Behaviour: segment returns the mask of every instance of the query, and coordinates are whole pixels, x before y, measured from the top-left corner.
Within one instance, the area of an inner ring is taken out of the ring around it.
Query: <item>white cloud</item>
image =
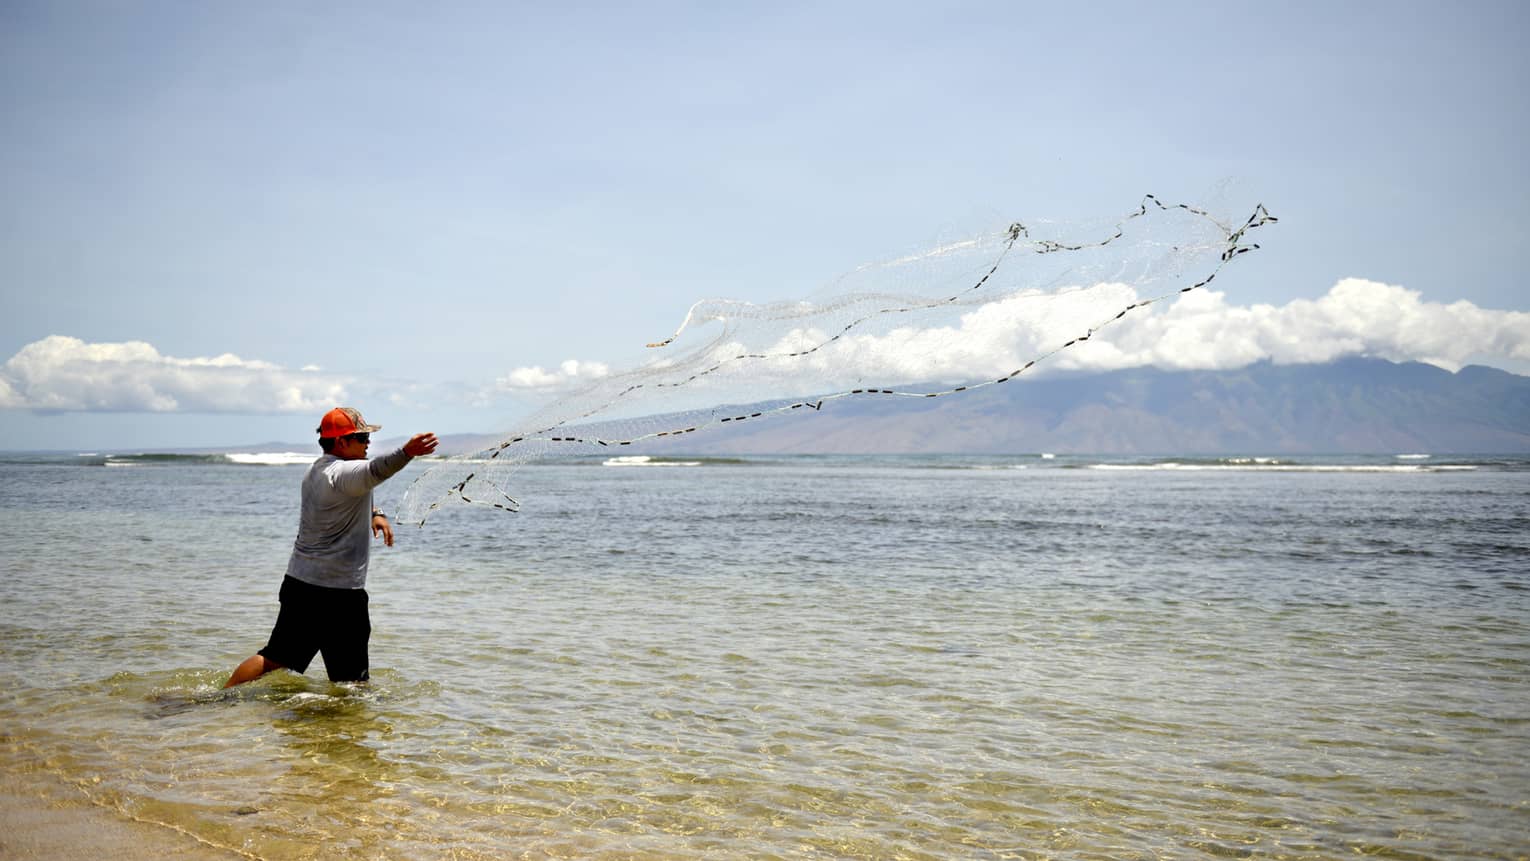
[[[1036,359],[1032,376],[1057,371],[1097,372],[1149,365],[1172,370],[1228,370],[1265,360],[1281,364],[1321,363],[1352,355],[1427,362],[1455,371],[1468,362],[1530,363],[1530,313],[1481,309],[1467,302],[1425,303],[1417,291],[1361,279],[1344,279],[1318,300],[1295,300],[1283,306],[1228,304],[1226,294],[1202,289],[1146,305],[1133,287],[1119,283],[1017,295],[979,306],[939,306],[904,314],[866,314],[862,308],[818,319],[814,327],[802,326],[800,317],[745,319],[731,334],[698,352],[613,375],[604,364],[569,361],[553,372],[539,367],[519,368],[479,392],[480,407],[509,392],[564,395],[578,383],[598,384],[552,407],[549,417],[603,407],[605,418],[797,397],[864,386],[893,386],[928,382],[967,383],[1009,376]]]
[[[494,389],[499,392],[522,391],[543,391],[561,389],[583,382],[593,381],[606,377],[610,372],[609,366],[603,363],[570,359],[561,363],[555,371],[549,371],[540,366],[520,367],[495,380]]]
[[[347,400],[345,380],[304,370],[296,371],[258,360],[246,360],[232,354],[191,358],[166,357],[147,342],[89,343],[73,337],[53,335],[26,345],[0,367],[0,408],[42,411],[181,412],[257,414],[320,411]]]
[[[1177,300],[1139,308],[1101,327],[1117,312],[1139,300],[1128,285],[1110,284],[1046,295],[1021,295],[975,309],[951,326],[897,329],[884,334],[847,336],[815,356],[816,369],[834,376],[889,380],[966,379],[1007,374],[1072,339],[1096,330],[1088,340],[1056,353],[1037,369],[1102,371],[1149,365],[1169,369],[1235,369],[1266,359],[1279,364],[1320,363],[1351,355],[1430,363],[1453,371],[1484,356],[1513,361],[1530,361],[1530,313],[1482,309],[1467,301],[1444,304],[1422,301],[1419,291],[1353,277],[1339,282],[1320,300],[1295,300],[1283,306],[1229,304],[1224,293],[1200,290],[1181,295]],[[784,353],[818,337],[797,330],[770,349]]]
[[[1279,364],[1322,363],[1353,354],[1399,361],[1421,361],[1454,371],[1478,355],[1521,361],[1530,359],[1530,313],[1483,309],[1463,300],[1448,305],[1423,301],[1418,291],[1353,277],[1340,281],[1318,300],[1295,300],[1283,306],[1259,305],[1244,307],[1228,305],[1224,293],[1202,291],[1186,294],[1163,313],[1124,319],[1120,330],[1107,332],[1103,342],[1119,352],[1096,357],[1085,351],[1079,359],[1079,367],[1151,365],[1168,368],[1227,369],[1266,359]]]
[[[1322,298],[1295,300],[1283,306],[1229,304],[1225,293],[1201,290],[1135,311],[1102,327],[1118,311],[1139,300],[1131,286],[1105,283],[1086,289],[1014,297],[972,309],[947,325],[909,326],[875,334],[847,333],[783,372],[791,379],[771,380],[771,367],[746,363],[715,378],[722,392],[708,390],[709,376],[696,384],[696,396],[732,398],[728,386],[745,385],[751,398],[763,398],[806,382],[834,380],[836,385],[979,379],[1006,374],[1096,327],[1092,338],[1056,353],[1036,369],[1101,371],[1149,365],[1170,369],[1234,369],[1265,359],[1284,364],[1325,362],[1351,355],[1422,361],[1454,370],[1471,361],[1530,362],[1530,313],[1484,309],[1466,301],[1444,304],[1424,301],[1418,291],[1353,277],[1339,282]],[[43,412],[185,412],[261,414],[317,412],[352,399],[357,381],[308,366],[298,370],[230,354],[191,358],[167,357],[146,342],[92,343],[56,334],[27,345],[0,366],[0,409],[26,409]],[[599,362],[568,360],[551,370],[538,366],[516,368],[483,387],[447,396],[482,407],[506,393],[553,394],[612,377],[611,367]],[[762,351],[776,355],[822,345],[828,334],[799,328]],[[394,383],[387,390],[395,405],[445,391],[442,387]],[[718,345],[720,357],[751,351],[743,344]]]

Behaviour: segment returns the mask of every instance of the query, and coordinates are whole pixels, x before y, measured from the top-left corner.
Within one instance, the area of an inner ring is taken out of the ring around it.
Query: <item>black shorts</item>
[[[364,589],[338,589],[316,586],[290,577],[284,578],[280,591],[280,611],[267,645],[257,654],[299,673],[304,673],[316,653],[322,653],[327,674],[331,681],[363,681],[369,679],[368,642],[371,630],[368,612],[368,595]]]

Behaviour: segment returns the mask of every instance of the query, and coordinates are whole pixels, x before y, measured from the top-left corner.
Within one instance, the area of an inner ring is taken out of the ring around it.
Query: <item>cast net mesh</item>
[[[702,300],[691,307],[674,333],[649,345],[655,356],[638,367],[606,376],[547,405],[481,450],[437,462],[414,480],[402,500],[400,521],[422,524],[442,505],[457,502],[518,510],[512,482],[516,468],[530,462],[591,455],[632,456],[647,450],[683,450],[684,439],[772,421],[807,421],[845,398],[947,398],[1023,379],[1042,363],[1059,368],[1094,351],[1115,349],[1101,334],[1151,312],[1154,305],[1209,285],[1230,261],[1259,246],[1250,241],[1251,231],[1276,220],[1260,205],[1247,217],[1229,221],[1194,205],[1164,203],[1150,195],[1124,216],[1090,223],[1018,222],[890,260],[858,267],[806,300],[763,304],[723,299]]]

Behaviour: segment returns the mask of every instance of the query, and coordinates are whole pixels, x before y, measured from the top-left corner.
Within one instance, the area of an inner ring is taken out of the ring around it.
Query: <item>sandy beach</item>
[[[37,861],[106,857],[128,861],[151,861],[155,859],[176,859],[180,861],[224,861],[246,857],[236,852],[218,849],[170,828],[128,819],[117,813],[89,802],[78,790],[51,774],[18,772],[8,767],[0,787],[0,859]]]

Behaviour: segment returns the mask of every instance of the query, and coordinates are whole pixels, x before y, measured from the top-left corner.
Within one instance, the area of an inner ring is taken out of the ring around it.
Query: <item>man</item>
[[[357,409],[342,407],[326,412],[317,431],[323,455],[310,466],[302,481],[299,529],[280,592],[281,609],[267,645],[236,668],[224,687],[232,687],[285,667],[303,674],[316,653],[321,653],[331,681],[363,681],[369,678],[367,645],[370,633],[365,586],[370,550],[369,530],[392,547],[394,535],[386,516],[372,506],[372,489],[404,468],[412,458],[432,453],[439,443],[433,433],[416,434],[401,449],[368,461],[370,434],[382,428],[367,424]]]

